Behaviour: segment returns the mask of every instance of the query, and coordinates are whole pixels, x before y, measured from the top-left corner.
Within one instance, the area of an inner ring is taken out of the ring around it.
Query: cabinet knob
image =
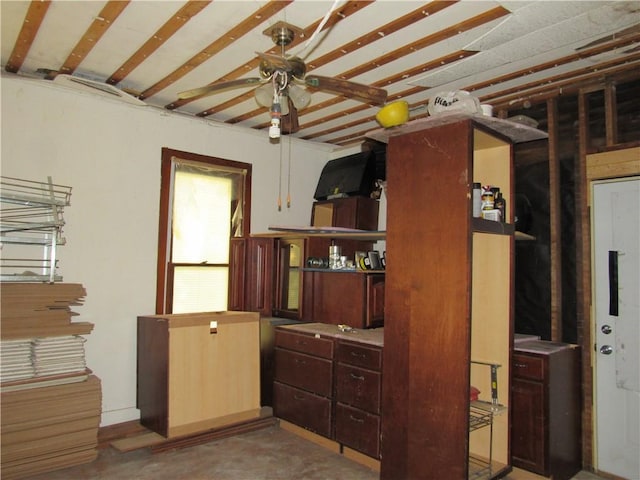
[[[604,324],[606,325],[602,325],[601,329],[602,333],[606,334],[610,334],[612,331],[612,329],[610,325],[608,325]]]

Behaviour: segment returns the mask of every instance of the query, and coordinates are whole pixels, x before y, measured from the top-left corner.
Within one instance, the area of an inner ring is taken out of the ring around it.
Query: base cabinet
[[[140,410],[142,425],[168,438],[174,438],[257,418],[260,416],[260,357],[259,314],[252,312],[213,312],[207,313],[138,316],[137,334],[137,405]]]
[[[336,386],[335,439],[340,443],[350,447],[374,458],[380,458],[380,444],[382,365],[382,349],[341,340],[337,341],[335,373]]]
[[[541,341],[533,341],[520,344],[516,347],[513,357],[512,406],[512,458],[514,466],[557,480],[566,480],[572,478],[581,468],[581,436],[579,364],[579,349],[572,345]]]
[[[329,332],[340,332],[335,325],[311,323],[296,328],[307,329],[305,333],[291,331],[291,327],[276,327],[276,339],[274,397],[273,407],[275,416],[364,454],[375,459],[380,459],[381,435],[381,422],[382,346],[341,339]],[[382,342],[382,332],[376,333],[372,330],[358,330],[356,335],[368,336],[378,335]]]
[[[315,337],[311,335],[286,331],[277,327],[275,335],[275,362],[273,410],[276,417],[281,418],[327,438],[333,438],[333,357],[334,347],[332,339]]]

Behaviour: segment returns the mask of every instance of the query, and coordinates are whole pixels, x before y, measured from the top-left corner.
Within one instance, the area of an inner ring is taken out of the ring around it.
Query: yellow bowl
[[[376,119],[381,126],[385,128],[388,128],[404,124],[409,120],[409,112],[408,103],[403,100],[399,100],[390,103],[381,108],[376,115]]]

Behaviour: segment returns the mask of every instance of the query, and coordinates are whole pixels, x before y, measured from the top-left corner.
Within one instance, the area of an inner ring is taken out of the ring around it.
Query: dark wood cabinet
[[[354,328],[362,328],[381,327],[384,322],[384,294],[385,276],[383,272],[352,271],[333,271],[324,269],[305,270],[304,275],[305,292],[304,297],[304,312],[303,319],[310,322],[318,322],[334,324],[344,324]]]
[[[249,238],[246,256],[246,279],[244,284],[246,289],[245,300],[246,310],[259,312],[262,316],[271,316],[272,312],[273,296],[274,260],[274,239],[270,238]]]
[[[239,311],[245,310],[245,274],[246,272],[245,265],[246,245],[247,241],[245,238],[235,237],[230,239],[229,271],[228,310]]]
[[[335,325],[316,323],[276,327],[274,400],[273,405],[275,416],[334,441],[343,447],[375,459],[380,459],[381,432],[382,338],[382,330],[360,330],[344,333]],[[349,340],[342,337],[356,335],[356,340]]]
[[[320,201],[316,201],[313,205],[312,210],[311,225],[316,226],[330,226],[372,231],[378,229],[379,202],[375,199],[368,197],[357,196]]]
[[[275,367],[273,399],[274,415],[328,438],[333,438],[333,359],[334,343],[332,339],[307,334],[290,332],[277,327],[275,335]]]
[[[513,465],[558,480],[571,479],[581,469],[580,424],[579,349],[572,345],[537,340],[516,345],[513,360],[512,403],[512,447]]]
[[[335,435],[336,441],[374,458],[380,458],[380,444],[382,365],[382,349],[352,342],[337,340],[335,375],[336,386]]]
[[[369,132],[368,137],[387,143],[386,158],[387,205],[385,316],[385,357],[383,371],[381,479],[439,478],[466,480],[471,473],[469,458],[480,459],[491,466],[485,478],[504,476],[511,469],[510,434],[510,392],[513,321],[513,219],[515,193],[513,188],[512,143],[547,137],[545,133],[495,118],[454,113],[435,116],[392,129]],[[470,366],[471,360],[499,365],[496,376],[497,397],[505,412],[493,418],[492,427],[470,435],[470,387],[474,386],[486,395],[493,389],[486,371]],[[507,204],[507,222],[474,222],[472,215],[472,187],[475,182],[499,186]],[[483,223],[490,223],[497,228],[485,228]]]

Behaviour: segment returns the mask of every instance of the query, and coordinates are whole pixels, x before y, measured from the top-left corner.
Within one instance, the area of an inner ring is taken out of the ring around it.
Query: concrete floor
[[[259,430],[199,445],[161,453],[151,453],[149,448],[123,453],[111,448],[100,450],[97,460],[87,464],[29,477],[29,480],[85,480],[89,479],[110,480],[205,480],[375,480],[379,479],[379,473],[276,426]],[[525,472],[516,470],[506,478],[513,480],[531,480],[544,478]],[[594,480],[600,478],[582,471],[575,480]]]

